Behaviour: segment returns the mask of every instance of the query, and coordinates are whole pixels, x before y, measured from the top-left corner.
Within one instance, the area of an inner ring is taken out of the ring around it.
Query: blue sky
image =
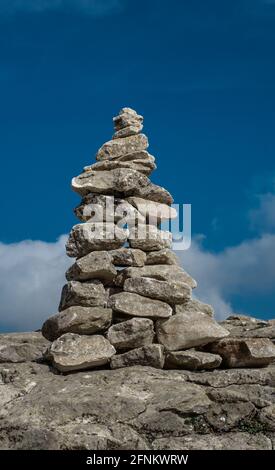
[[[183,263],[197,278],[201,286],[197,294],[214,304],[220,318],[233,310],[268,319],[275,316],[274,282],[275,222],[275,58],[275,1],[269,0],[181,0],[160,1],[130,0],[0,0],[0,144],[1,168],[0,205],[1,209],[0,252],[4,261],[0,278],[0,329],[25,329],[38,326],[42,319],[55,312],[63,279],[62,274],[69,261],[64,258],[64,239],[56,241],[62,234],[66,234],[75,222],[72,210],[79,198],[70,190],[70,179],[94,159],[95,152],[112,134],[112,117],[123,106],[132,106],[145,117],[144,130],[150,140],[150,151],[157,159],[158,168],[151,179],[172,191],[176,202],[192,203],[193,244],[190,252],[182,254]]]

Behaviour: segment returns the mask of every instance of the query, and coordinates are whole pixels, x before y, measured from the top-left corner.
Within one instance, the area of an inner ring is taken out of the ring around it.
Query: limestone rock
[[[137,294],[133,293],[126,292],[122,292],[117,294],[112,295],[109,299],[109,306],[116,312],[126,315],[134,316],[138,317],[157,318],[169,318],[172,314],[172,308],[168,304],[158,300],[153,300]]]
[[[89,167],[89,171],[110,171],[116,169],[127,168],[132,169],[141,173],[148,176],[152,173],[152,171],[156,169],[156,165],[154,162],[147,159],[141,160],[142,159],[134,160],[124,160],[121,158],[117,158],[113,160],[105,160],[97,162]],[[88,171],[87,169],[84,171]]]
[[[152,343],[154,338],[154,325],[152,320],[145,318],[134,318],[114,325],[110,327],[107,334],[107,338],[116,350],[124,350],[134,348],[138,348]]]
[[[207,346],[207,350],[216,354],[219,354],[223,359],[223,365],[229,368],[240,367],[263,367],[275,361],[275,345],[267,338],[231,338],[225,338]]]
[[[107,251],[96,251],[91,253],[81,258],[77,259],[75,263],[70,267],[66,273],[66,278],[68,281],[73,280],[85,280],[96,279],[106,281],[112,281],[117,274],[117,272],[112,262],[112,258]]]
[[[191,312],[187,313],[177,313],[167,320],[161,320],[157,321],[156,328],[158,342],[164,345],[166,349],[173,351],[182,350],[205,345],[205,344],[213,342],[221,338],[228,336],[229,332],[222,327],[206,314],[201,312]],[[211,350],[212,353],[221,354],[217,351]]]
[[[93,368],[107,364],[115,353],[115,348],[111,345],[107,339],[100,335],[84,336],[71,333],[67,333],[62,336],[53,342],[45,354],[46,358],[52,362],[52,363],[59,371],[64,372]]]
[[[135,207],[139,212],[139,213],[143,215],[149,223],[154,224],[166,221],[171,219],[175,219],[177,217],[177,213],[176,209],[165,204],[160,203],[148,200],[138,197],[130,197],[126,200]]]
[[[82,224],[78,224],[73,227],[70,233],[66,246],[67,255],[71,257],[83,257],[92,251],[116,249],[122,247],[127,239],[128,234],[128,230],[119,227],[111,223],[102,224],[98,223],[86,223]]]
[[[131,227],[129,237],[129,243],[132,248],[140,249],[146,252],[151,251],[160,250],[164,248],[171,248],[172,244],[172,236],[170,232],[160,230],[156,227],[152,225],[150,226],[145,226],[139,225],[138,228]]]
[[[191,297],[191,289],[189,285],[181,282],[168,281],[160,281],[155,279],[143,277],[135,277],[133,278],[129,278],[125,280],[123,288],[125,291],[134,293],[138,294],[154,299],[161,300],[170,304],[178,304],[183,302],[187,299]]]
[[[113,356],[110,365],[112,369],[114,369],[139,365],[155,367],[155,368],[162,369],[164,364],[164,359],[163,346],[156,344],[151,344],[135,349],[133,349],[122,354]]]
[[[187,273],[180,267],[175,265],[147,265],[141,268],[130,267],[123,270],[119,273],[116,279],[116,285],[123,285],[124,281],[128,278],[135,278],[142,277],[155,279],[161,281],[173,282],[184,283],[188,285],[192,288],[195,288],[197,284],[195,280]]]
[[[200,370],[208,370],[213,369],[219,367],[222,361],[221,355],[214,354],[203,352],[197,351],[192,349],[185,351],[171,351],[166,353],[165,362],[165,367],[169,369],[177,369]]]
[[[122,248],[115,250],[108,251],[112,259],[113,265],[123,267],[127,266],[131,266],[140,267],[144,266],[146,259],[146,252],[145,254],[142,250],[136,249],[134,249],[123,247]]]
[[[145,199],[168,205],[173,203],[174,202],[173,198],[169,192],[164,188],[155,184],[151,183],[145,186],[141,186],[131,194],[128,194],[128,196],[136,196]]]
[[[223,326],[229,331],[231,336],[236,337],[259,338],[270,338],[275,344],[275,324],[272,324],[272,319],[271,321],[267,321],[244,315],[232,314],[227,319],[220,323]]]
[[[107,303],[107,294],[102,283],[97,280],[93,280],[84,282],[74,281],[70,281],[66,284],[64,286],[62,290],[61,299],[59,307],[59,312],[73,306],[81,306],[85,307],[100,306],[104,307]]]
[[[130,126],[138,126],[138,125],[142,126],[143,120],[143,116],[137,114],[136,111],[130,108],[124,107],[119,113],[119,115],[114,117],[113,119],[115,130],[118,131],[129,127]]]
[[[214,317],[214,310],[212,306],[208,304],[206,304],[196,299],[188,299],[185,303],[178,305],[175,306],[175,312],[178,313],[184,313],[188,314],[190,312],[202,312],[210,316],[210,317]],[[222,326],[227,329],[225,324],[221,323],[221,327]]]
[[[166,248],[158,251],[147,252],[146,262],[145,265],[178,265],[179,261],[175,253],[171,250]]]
[[[101,148],[98,151],[95,159],[99,161],[104,160],[111,160],[118,157],[123,155],[132,153],[134,152],[146,150],[148,146],[148,141],[147,137],[143,134],[139,134],[135,135],[132,135],[128,137],[123,138],[119,138],[111,140],[103,144]]]
[[[51,317],[45,321],[42,327],[42,333],[44,337],[51,341],[55,340],[62,335],[66,333],[73,333],[85,335],[93,334],[107,329],[111,325],[112,319],[112,311],[110,308],[98,307],[91,307],[73,306],[75,307],[70,307]]]
[[[138,124],[127,126],[115,132],[114,136],[113,134],[113,139],[129,137],[130,136],[135,135],[141,132],[143,128],[143,125],[140,123],[136,123]]]
[[[42,358],[42,354],[44,350],[49,344],[47,340],[43,338],[40,332],[28,332],[24,333],[8,333],[0,334],[0,363],[20,363],[28,361],[40,361]]]

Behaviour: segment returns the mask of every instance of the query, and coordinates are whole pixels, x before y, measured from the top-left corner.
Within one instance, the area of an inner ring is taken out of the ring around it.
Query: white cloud
[[[64,10],[75,10],[94,16],[99,16],[107,14],[120,8],[121,4],[121,0],[0,0],[0,14],[14,14],[20,12],[33,12],[40,13],[45,11]]]
[[[10,244],[6,244],[0,243],[0,256],[1,260],[0,281],[0,329],[7,327],[11,330],[25,330],[36,329],[40,327],[44,319],[53,314],[56,313],[60,297],[60,292],[62,287],[65,282],[64,274],[67,268],[73,261],[66,257],[64,245],[66,240],[66,236],[61,236],[56,243],[48,243],[40,241],[22,241],[18,243]]]
[[[275,278],[275,266],[273,256],[275,252],[275,234],[263,234],[260,238],[248,240],[243,242],[239,245],[230,247],[219,253],[212,253],[205,250],[199,240],[193,240],[191,248],[189,250],[178,253],[182,263],[183,268],[190,272],[198,282],[198,288],[193,292],[197,297],[213,305],[215,309],[217,318],[222,319],[232,313],[232,306],[230,300],[233,295],[241,295],[245,297],[254,296],[262,296],[274,292]]]
[[[257,196],[258,203],[258,207],[254,209],[249,211],[249,216],[250,224],[252,229],[258,229],[261,231],[269,231],[275,229],[275,194],[270,192],[270,193],[261,194]]]

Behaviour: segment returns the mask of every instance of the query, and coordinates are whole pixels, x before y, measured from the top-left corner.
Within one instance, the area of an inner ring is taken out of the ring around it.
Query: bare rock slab
[[[107,334],[107,338],[116,350],[123,350],[141,347],[152,343],[154,338],[154,325],[152,320],[145,318],[132,318],[132,319],[116,324],[110,327]]]
[[[69,257],[82,257],[93,251],[116,249],[122,247],[127,239],[128,231],[111,223],[86,223],[82,224],[78,224],[73,227],[70,233],[66,246],[66,252]]]
[[[152,344],[139,348],[130,350],[125,353],[118,355],[112,357],[110,366],[113,369],[138,365],[156,367],[154,368],[162,369],[164,364],[164,350],[162,345],[156,344]]]
[[[161,300],[170,304],[178,304],[183,302],[187,299],[191,297],[191,289],[189,285],[184,283],[177,282],[173,282],[161,281],[155,279],[143,277],[137,277],[133,278],[129,278],[125,280],[123,288],[125,291],[139,294],[149,298],[154,299]]]
[[[214,310],[212,306],[208,304],[202,302],[196,299],[188,299],[185,303],[178,305],[175,306],[175,312],[178,313],[186,313],[186,314],[190,312],[202,312],[210,316],[210,317],[214,317]],[[222,324],[220,325],[227,329],[225,324],[220,323]]]
[[[98,307],[91,307],[73,306],[75,307],[70,307],[51,317],[45,321],[42,327],[42,333],[44,337],[51,341],[53,341],[65,333],[73,333],[85,335],[95,334],[97,332],[106,330],[111,325],[112,319],[112,311],[110,308]]]
[[[182,350],[205,345],[205,344],[213,342],[229,335],[228,331],[226,330],[206,314],[201,312],[191,312],[189,313],[177,313],[167,320],[159,320],[156,324],[156,329],[158,342],[164,345],[167,350],[173,351]],[[216,350],[212,352],[219,354]]]
[[[112,262],[112,258],[107,251],[96,251],[91,253],[81,258],[77,259],[75,263],[70,267],[66,273],[66,278],[68,281],[73,280],[84,280],[97,279],[105,281],[112,281],[117,274],[115,267]]]
[[[64,286],[62,290],[61,299],[59,307],[59,311],[65,310],[69,307],[76,306],[90,307],[95,306],[106,306],[108,298],[108,295],[104,288],[103,284],[97,280],[92,280],[84,282],[74,281],[70,281],[66,284]]]
[[[219,367],[222,361],[222,357],[218,355],[194,350],[195,349],[191,349],[186,351],[171,351],[166,353],[165,360],[165,368],[172,369],[202,370],[210,370]]]
[[[100,335],[87,336],[83,336],[71,333],[67,333],[62,336],[52,343],[46,353],[46,358],[51,361],[54,366],[61,372],[65,372],[77,370],[89,369],[107,364],[115,353],[115,348],[111,345],[107,339]]]
[[[27,332],[25,333],[8,333],[0,335],[0,363],[17,363],[37,361],[41,360],[45,349],[50,343],[42,336],[40,332]]]
[[[275,347],[271,340],[267,338],[233,338],[225,338],[212,344],[207,346],[207,350],[213,353],[218,354],[223,358],[223,365],[229,368],[242,367],[261,367],[266,366],[275,361]]]
[[[116,312],[126,315],[156,319],[159,318],[169,318],[172,314],[172,310],[171,306],[164,302],[157,300],[150,299],[140,295],[134,293],[126,292],[122,292],[110,296],[108,305]]]

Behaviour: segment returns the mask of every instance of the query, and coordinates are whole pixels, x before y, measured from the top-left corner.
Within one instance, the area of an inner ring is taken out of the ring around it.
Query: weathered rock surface
[[[137,277],[150,278],[155,279],[159,281],[176,282],[184,283],[188,285],[192,288],[196,288],[197,284],[195,280],[179,266],[159,265],[147,265],[141,268],[130,267],[121,271],[118,275],[116,279],[116,285],[123,285],[124,281],[129,278],[139,278]]]
[[[127,159],[120,157],[113,160],[105,160],[97,162],[91,165],[88,170],[86,167],[85,171],[107,171],[124,168],[132,169],[141,173],[148,176],[156,169],[156,165],[153,159],[148,158],[142,159]]]
[[[107,338],[116,350],[122,350],[138,348],[152,343],[155,335],[154,329],[154,325],[152,320],[145,318],[134,318],[114,325],[110,327],[107,334]]]
[[[231,336],[237,337],[256,338],[267,338],[271,339],[274,344],[275,342],[275,325],[274,320],[262,320],[252,317],[241,315],[235,315],[237,314],[229,316],[226,320],[220,323],[229,331]]]
[[[75,263],[70,267],[66,273],[66,278],[68,281],[73,280],[84,280],[96,279],[106,281],[112,281],[117,274],[115,267],[112,262],[112,258],[107,251],[90,252],[91,253],[81,258],[77,259]]]
[[[208,351],[221,355],[223,359],[223,365],[227,367],[260,367],[265,366],[275,361],[275,345],[267,338],[225,338],[206,347]]]
[[[273,428],[275,365],[260,369],[242,369],[216,370],[205,372],[193,372],[181,370],[164,370],[141,366],[130,367],[111,370],[87,370],[69,375],[54,373],[48,365],[28,362],[15,364],[8,362],[0,365],[0,448],[38,450],[60,449],[107,450],[123,449],[136,450],[181,450],[202,449],[271,450],[275,437]],[[11,341],[16,342],[15,333]],[[210,420],[214,425],[213,429],[210,424]]]
[[[178,265],[179,261],[175,253],[171,250],[166,248],[158,251],[148,252],[147,255],[146,261],[145,265]]]
[[[150,299],[140,295],[133,293],[126,292],[122,292],[110,296],[108,305],[116,312],[126,315],[141,317],[145,317],[154,319],[161,318],[169,318],[172,314],[172,308],[167,303],[157,300]]]
[[[73,333],[87,335],[93,334],[107,329],[111,325],[112,319],[112,311],[110,308],[98,307],[89,307],[73,306],[47,319],[42,326],[42,335],[50,341],[53,341],[65,333]]]
[[[53,342],[46,352],[45,357],[50,360],[55,367],[61,372],[65,372],[77,370],[89,369],[107,364],[115,353],[115,349],[104,336],[96,335],[87,336],[70,333],[67,333],[62,336]]]
[[[128,247],[126,248],[122,248],[118,249],[109,251],[110,256],[112,257],[112,261],[115,266],[125,267],[126,266],[131,266],[140,267],[144,266],[146,259],[146,252],[145,254],[142,250],[136,249],[132,249]]]
[[[104,288],[103,284],[97,280],[90,281],[83,282],[75,281],[70,281],[63,286],[61,297],[59,308],[59,312],[73,306],[81,306],[85,307],[100,306],[104,307],[107,303],[108,297],[107,293]]]
[[[15,363],[19,363],[29,361],[40,361],[42,358],[44,349],[49,345],[49,342],[42,336],[40,332],[27,332],[25,333],[10,333],[0,334],[0,363],[11,362]]]
[[[143,125],[142,127],[143,120],[143,116],[139,115],[138,115],[136,111],[128,107],[124,107],[126,108],[122,108],[118,115],[113,118],[114,126],[116,131],[124,130],[125,128],[142,126],[141,127],[142,129]]]
[[[150,366],[158,369],[162,369],[164,364],[164,349],[162,345],[156,344],[151,344],[138,348],[130,350],[122,354],[116,355],[112,357],[110,365],[112,369],[134,366],[136,365],[141,366]]]
[[[143,277],[136,277],[132,278],[129,278],[125,280],[123,288],[125,291],[134,293],[142,295],[149,298],[154,299],[161,300],[170,304],[179,304],[183,302],[187,299],[191,297],[191,289],[189,285],[182,282],[164,281],[160,281],[155,279]]]
[[[102,224],[100,223],[85,223],[83,224],[78,224],[73,227],[70,233],[66,246],[67,255],[71,257],[83,257],[92,251],[103,250],[110,250],[122,247],[127,239],[128,231],[111,223]]]
[[[200,312],[190,312],[188,313],[177,313],[167,320],[161,320],[157,321],[156,328],[158,342],[164,345],[167,350],[174,351],[181,350],[201,346],[213,342],[218,339],[228,336],[228,332],[210,317],[204,313]],[[216,350],[211,352],[219,354]]]
[[[171,369],[175,369],[202,370],[202,369],[207,370],[213,369],[219,367],[222,361],[221,355],[214,354],[203,352],[197,351],[192,349],[185,351],[170,351],[166,353],[165,358],[165,368]]]
[[[131,227],[129,235],[129,241],[130,247],[140,249],[146,252],[151,251],[160,250],[166,248],[171,248],[172,244],[172,237],[169,232],[161,231],[157,227],[153,226],[148,226],[144,225],[137,228],[139,229]]]
[[[167,205],[137,197],[130,197],[126,200],[137,209],[139,213],[143,215],[148,222],[153,224],[164,221],[177,218],[177,213],[176,209]]]
[[[175,312],[178,313],[186,313],[186,314],[190,312],[202,312],[212,317],[214,316],[214,310],[212,306],[208,304],[206,304],[196,299],[188,299],[185,303],[178,305],[175,306]],[[223,323],[219,323],[226,329],[227,329],[227,325],[222,322]]]
[[[139,134],[137,135],[132,135],[125,138],[119,138],[111,140],[103,144],[103,145],[98,151],[96,156],[96,160],[100,161],[101,160],[110,160],[115,159],[123,155],[130,154],[134,152],[142,151],[147,149],[148,145],[148,141],[147,137],[143,134]]]

